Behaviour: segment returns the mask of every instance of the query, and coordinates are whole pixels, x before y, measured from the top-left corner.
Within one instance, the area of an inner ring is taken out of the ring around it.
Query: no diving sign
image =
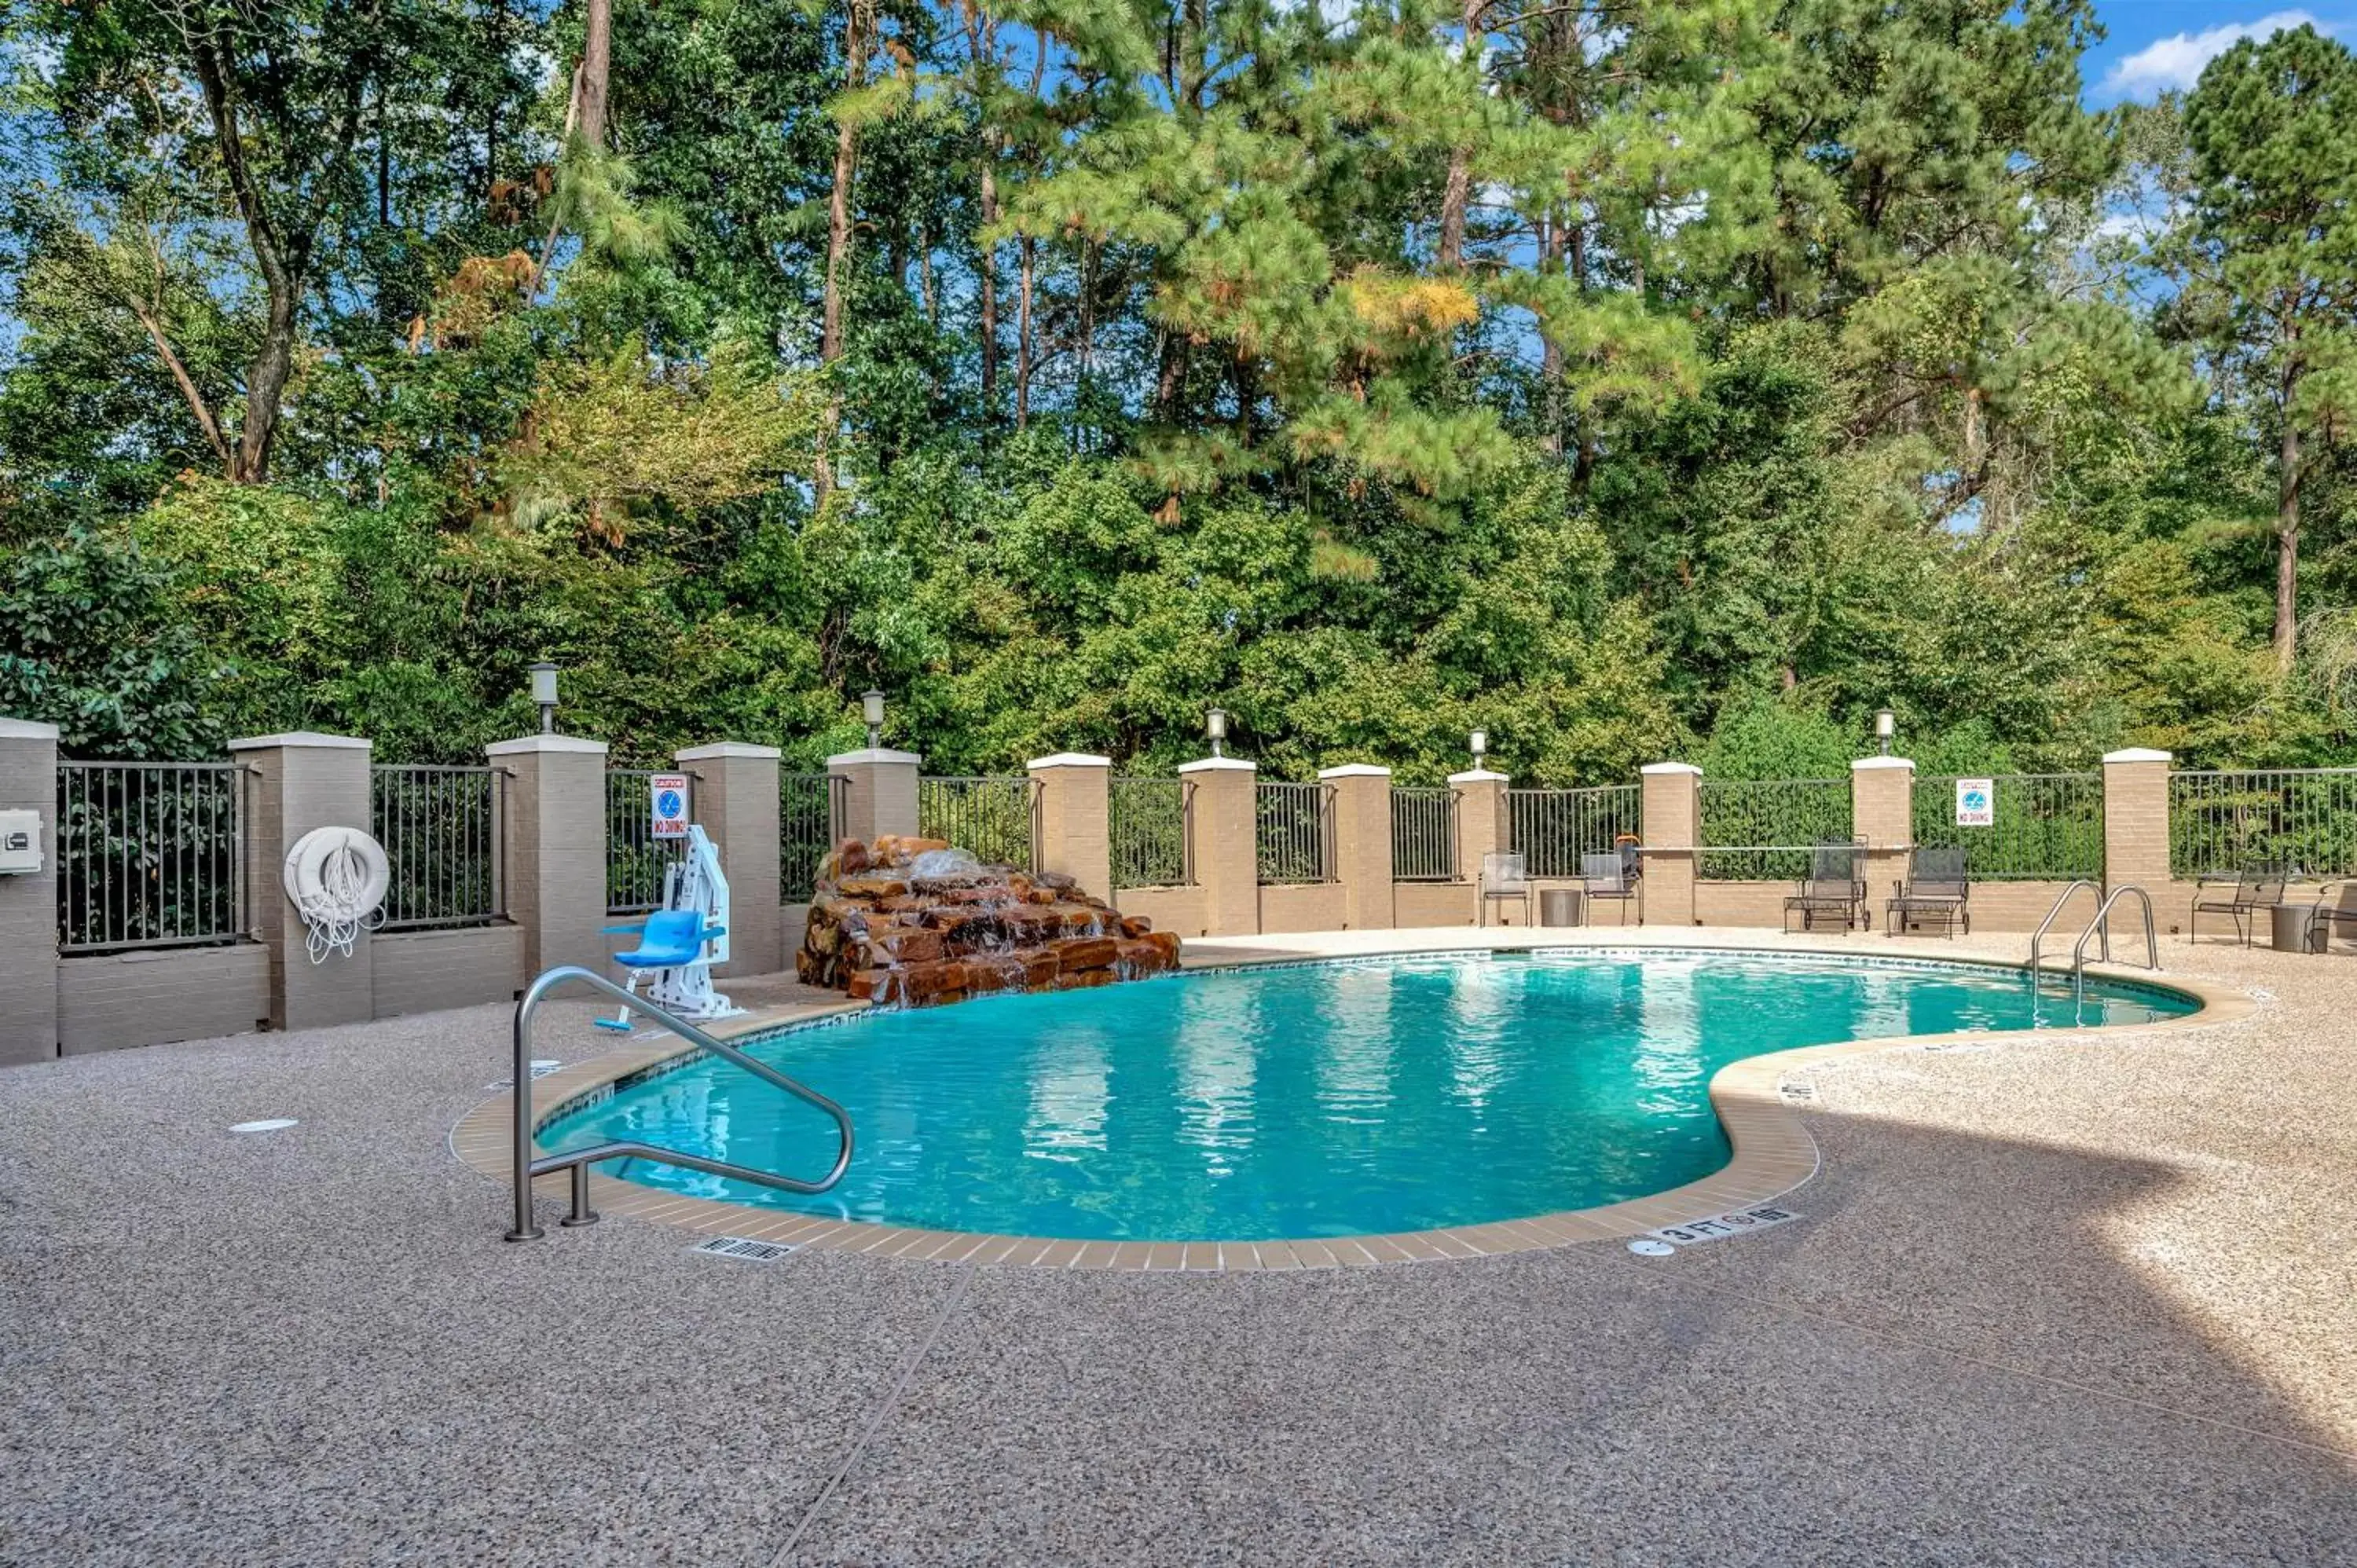
[[[1695,1221],[1659,1228],[1646,1233],[1654,1239],[1679,1246],[1696,1245],[1752,1230],[1771,1227],[1802,1218],[1795,1213],[1774,1206],[1760,1206]]]
[[[683,838],[687,835],[689,780],[684,774],[655,774],[650,779],[651,836],[657,840]]]

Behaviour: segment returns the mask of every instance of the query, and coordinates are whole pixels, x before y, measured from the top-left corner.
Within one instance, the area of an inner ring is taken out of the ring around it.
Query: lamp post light
[[[1886,707],[1878,711],[1875,716],[1875,733],[1881,756],[1890,755],[1896,726],[1895,713]]]
[[[542,734],[554,734],[554,714],[558,702],[558,666],[552,661],[541,660],[529,665],[531,697],[539,709]]]
[[[1483,770],[1489,737],[1485,729],[1475,729],[1469,735],[1469,745],[1472,768],[1476,771]]]
[[[872,750],[880,749],[882,730],[885,715],[885,694],[881,690],[871,688],[862,694],[863,711],[867,732],[867,749]]]
[[[1223,710],[1215,707],[1209,710],[1206,718],[1206,732],[1210,744],[1212,757],[1219,758],[1224,756],[1223,746],[1228,732],[1227,715]]]

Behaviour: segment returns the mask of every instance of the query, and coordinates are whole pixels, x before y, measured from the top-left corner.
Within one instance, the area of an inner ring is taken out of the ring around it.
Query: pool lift
[[[640,978],[649,976],[648,999],[676,1017],[705,1022],[745,1014],[712,985],[711,966],[728,960],[729,889],[717,850],[701,825],[690,823],[686,832],[686,854],[665,867],[663,905],[650,913],[643,926],[608,927],[607,934],[635,934],[640,940],[637,948],[612,955],[626,972],[625,996],[636,996]],[[599,1028],[628,1034],[633,1027],[627,999],[615,1017],[596,1019]]]

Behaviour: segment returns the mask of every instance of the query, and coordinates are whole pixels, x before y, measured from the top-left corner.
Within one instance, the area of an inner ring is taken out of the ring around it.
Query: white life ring
[[[390,862],[382,847],[366,831],[344,826],[324,826],[304,834],[288,851],[282,866],[282,881],[287,898],[307,927],[307,948],[312,963],[323,963],[330,950],[350,955],[359,934],[378,916],[390,882]]]

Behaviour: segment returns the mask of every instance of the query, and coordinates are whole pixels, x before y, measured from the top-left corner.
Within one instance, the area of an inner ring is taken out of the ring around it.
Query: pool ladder
[[[545,1234],[534,1222],[533,1179],[558,1170],[570,1170],[572,1211],[559,1224],[569,1228],[593,1224],[599,1218],[589,1203],[589,1167],[597,1162],[619,1157],[638,1157],[796,1193],[812,1194],[827,1190],[840,1182],[852,1156],[855,1134],[849,1115],[839,1104],[585,967],[564,964],[543,972],[519,999],[513,1021],[513,1178],[514,1226],[504,1236],[509,1242],[537,1240]],[[541,1003],[557,987],[575,980],[610,995],[673,1034],[824,1112],[837,1125],[838,1151],[831,1169],[820,1180],[809,1181],[634,1141],[619,1141],[534,1157],[531,1038],[533,1020]]]
[[[2099,939],[2101,961],[2112,961],[2108,921],[2113,906],[2126,895],[2133,895],[2141,906],[2147,949],[2145,968],[2159,971],[2153,906],[2147,891],[2137,885],[2125,884],[2104,894],[2089,879],[2075,879],[2064,888],[2033,935],[2028,969],[2033,992],[2040,983],[2041,942],[2077,891],[2083,889],[2100,897],[2094,918],[2080,934],[2072,951],[2072,971],[2075,1001],[2083,1004],[2086,948],[2091,938]]]

